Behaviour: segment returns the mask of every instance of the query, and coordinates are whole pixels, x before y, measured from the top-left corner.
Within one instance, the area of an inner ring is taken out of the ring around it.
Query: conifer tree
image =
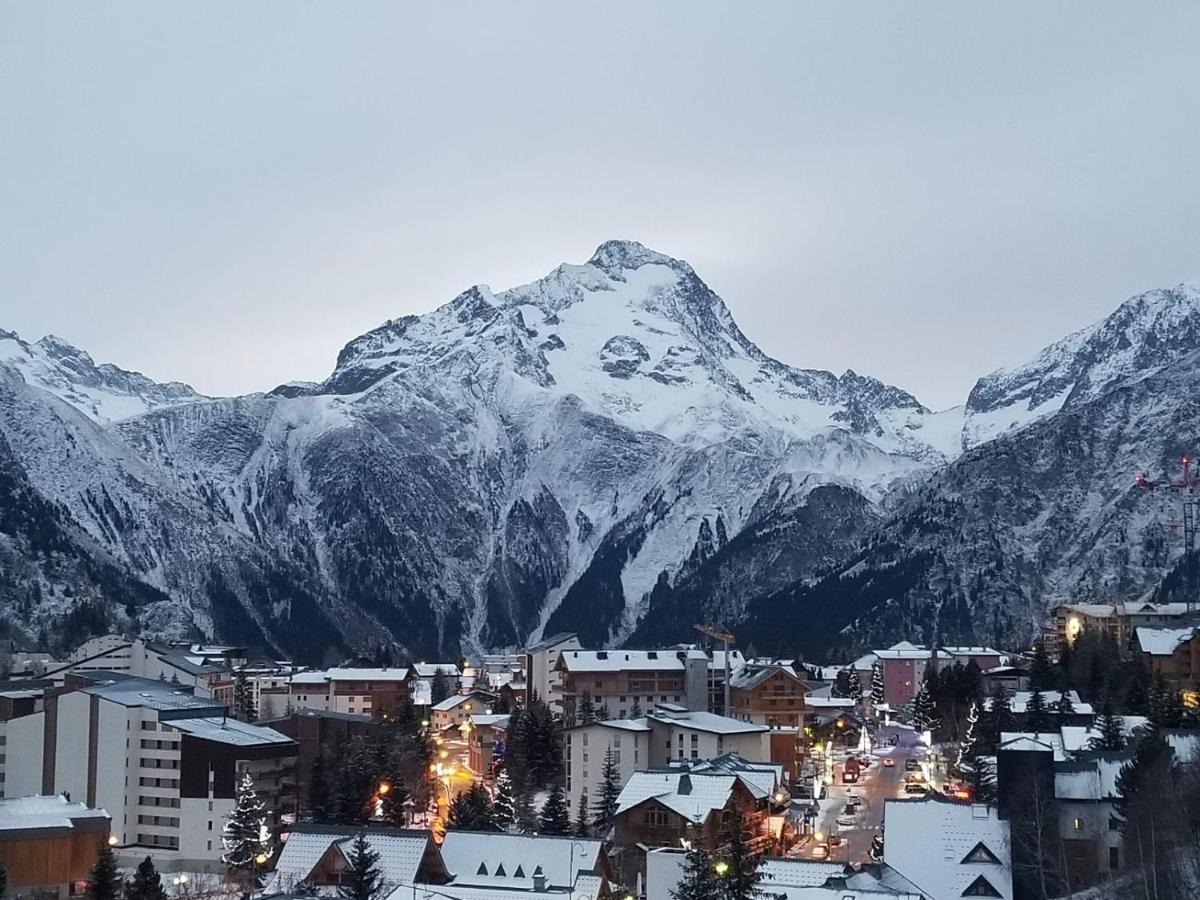
[[[1061,689],[1060,695],[1055,705],[1055,710],[1059,717],[1065,718],[1075,713],[1073,702],[1068,689]]]
[[[514,824],[516,819],[516,800],[511,779],[508,774],[507,768],[501,768],[495,782],[495,798],[493,804],[493,820],[497,828],[502,831],[509,831]]]
[[[764,861],[762,855],[750,853],[746,839],[743,816],[735,811],[731,824],[728,851],[724,859],[728,866],[726,873],[718,879],[718,897],[722,900],[758,900],[758,886],[761,876],[759,871]]]
[[[638,696],[634,696],[633,703],[630,711],[629,718],[634,719],[641,718],[644,714],[643,709],[640,702],[640,698]]]
[[[992,696],[985,721],[986,725],[986,738],[988,747],[992,750],[998,748],[1003,733],[1015,730],[1015,723],[1011,705],[1011,698],[1004,686],[1000,685]]]
[[[1056,686],[1055,674],[1045,649],[1044,643],[1039,641],[1035,649],[1033,661],[1030,671],[1030,678],[1029,683],[1031,692],[1039,692],[1049,690]]]
[[[1043,695],[1040,691],[1032,691],[1026,706],[1024,721],[1024,730],[1036,733],[1048,732],[1050,725],[1050,720]]]
[[[610,823],[611,818],[615,813],[621,789],[619,770],[616,761],[615,752],[611,746],[605,751],[601,775],[601,782],[593,811],[595,824],[600,828],[606,829]]]
[[[929,681],[924,680],[914,701],[914,725],[919,732],[930,731],[935,731],[939,720],[937,715],[936,706],[930,692]]]
[[[372,900],[380,890],[382,875],[378,867],[379,853],[373,850],[366,837],[365,831],[359,831],[346,858],[350,864],[349,879],[347,884],[347,874],[342,876],[342,884],[338,889],[338,895],[345,900]]]
[[[1154,725],[1161,729],[1177,728],[1181,722],[1183,710],[1178,694],[1167,685],[1161,672],[1155,674],[1150,694],[1150,719]]]
[[[159,875],[150,856],[146,856],[144,860],[137,866],[133,878],[125,885],[125,900],[167,900],[166,892],[162,885],[160,873]]]
[[[586,791],[581,791],[578,801],[578,806],[574,830],[574,834],[579,837],[585,837],[589,836],[591,830],[589,821],[587,796]]]
[[[880,664],[877,660],[872,667],[872,671],[870,688],[871,696],[871,702],[874,707],[878,707],[884,705],[885,701],[885,685],[882,670]]]
[[[97,859],[91,868],[89,872],[85,897],[89,900],[118,900],[121,893],[121,882],[111,846],[104,842],[100,846]]]
[[[230,813],[223,830],[222,839],[224,850],[222,861],[232,870],[247,870],[253,865],[256,857],[262,853],[270,853],[269,840],[266,836],[266,825],[267,813],[265,805],[254,790],[250,773],[245,773],[237,788],[235,807]]]
[[[596,719],[596,712],[590,692],[584,690],[580,696],[576,717],[577,724],[585,725],[593,723]]]
[[[447,699],[451,694],[452,687],[448,675],[439,667],[436,671],[431,681],[431,703],[435,705]]]
[[[7,869],[5,865],[0,864],[0,900],[3,900],[7,891],[7,884],[8,880]]]
[[[476,781],[468,791],[459,794],[450,805],[448,827],[457,830],[492,831],[496,829],[491,800],[482,785]]]
[[[244,668],[238,668],[235,673],[233,704],[235,717],[243,721],[252,722],[257,719],[257,712],[254,701],[252,688],[247,678]]]
[[[862,704],[864,695],[862,682],[856,668],[850,667],[847,681],[847,696],[852,699],[857,706]]]
[[[562,786],[556,783],[553,788],[542,809],[539,818],[539,830],[543,833],[549,835],[567,835],[570,831],[570,822]]]
[[[673,900],[719,900],[718,885],[711,859],[697,840],[686,852],[679,881],[669,892]]]
[[[1122,751],[1126,745],[1126,739],[1122,717],[1114,715],[1111,700],[1106,696],[1101,709],[1101,713],[1096,723],[1096,729],[1099,733],[1090,740],[1089,749],[1113,752]]]
[[[388,785],[388,790],[381,794],[381,817],[389,825],[395,827],[406,827],[408,823],[408,806],[410,795],[406,787],[392,769],[387,776],[380,781]]]

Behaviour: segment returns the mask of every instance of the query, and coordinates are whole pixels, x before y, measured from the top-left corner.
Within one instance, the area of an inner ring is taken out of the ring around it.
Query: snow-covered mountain
[[[17,635],[52,634],[67,615],[95,624],[137,625],[155,634],[214,633],[314,657],[331,645],[357,646],[389,638],[419,654],[516,645],[548,629],[573,628],[590,642],[680,639],[698,618],[751,622],[861,554],[886,545],[911,546],[903,522],[968,465],[1112,395],[1119,385],[1161,369],[1162,347],[1186,370],[1187,342],[1179,337],[1197,293],[1191,288],[1134,298],[1108,321],[1057,344],[1023,368],[982,378],[965,408],[931,413],[909,393],[865,376],[792,368],[763,354],[738,328],[724,303],[687,264],[631,242],[606,242],[584,265],[563,265],[536,282],[499,293],[476,285],[431,313],[392,320],[348,343],[324,383],[288,383],[265,394],[215,399],[103,365],[57,338],[30,344],[0,332],[0,434],[25,507],[36,501],[56,513],[54,529],[107,565],[105,579],[0,560],[0,606]],[[826,613],[840,627],[870,605],[860,596],[837,596]],[[0,521],[10,560],[27,556],[30,541]],[[1018,630],[1035,604],[1024,601],[1023,614],[994,618],[997,629]],[[1138,444],[1121,459],[1152,468]],[[1023,524],[1022,541],[1040,526]]]

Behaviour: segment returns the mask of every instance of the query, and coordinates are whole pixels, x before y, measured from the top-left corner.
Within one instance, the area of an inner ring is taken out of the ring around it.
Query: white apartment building
[[[564,736],[564,760],[567,800],[572,809],[581,795],[586,793],[590,806],[598,795],[606,751],[612,749],[621,787],[636,772],[677,762],[701,762],[733,753],[748,761],[765,763],[770,760],[770,729],[763,725],[738,720],[703,711],[691,711],[673,704],[659,704],[650,715],[636,719],[600,721],[567,729]]]
[[[109,812],[119,856],[134,861],[148,854],[156,858],[161,869],[217,870],[221,854],[221,830],[235,803],[236,784],[247,771],[277,823],[294,788],[290,773],[297,747],[294,741],[271,729],[241,722],[227,716],[227,709],[178,685],[111,672],[95,672],[69,677],[61,692],[49,692],[40,711],[7,722],[9,796],[67,793],[72,799]]]
[[[544,638],[538,643],[522,650],[523,663],[527,695],[526,702],[535,695],[548,704],[553,712],[563,715],[562,699],[559,690],[561,679],[557,670],[560,657],[564,651],[579,650],[583,648],[575,633],[560,633]]]

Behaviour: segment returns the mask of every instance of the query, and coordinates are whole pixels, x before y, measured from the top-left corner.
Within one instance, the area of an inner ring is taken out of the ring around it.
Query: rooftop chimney
[[[545,892],[546,888],[546,876],[543,874],[533,874],[533,890],[536,892]]]

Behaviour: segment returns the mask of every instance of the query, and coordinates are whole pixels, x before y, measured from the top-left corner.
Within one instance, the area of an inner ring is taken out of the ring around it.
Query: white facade
[[[560,656],[564,650],[581,650],[582,646],[577,636],[571,633],[565,633],[546,638],[540,643],[523,650],[526,686],[531,696],[535,694],[548,704],[553,712],[561,715],[563,711],[562,699],[558,689],[560,678],[556,670]]]
[[[577,810],[580,797],[585,795],[589,809],[593,808],[599,795],[606,753],[611,748],[618,775],[619,787],[623,787],[634,773],[649,766],[649,752],[650,728],[644,719],[598,722],[569,729],[564,734],[564,764],[566,772],[566,799],[570,809]]]

